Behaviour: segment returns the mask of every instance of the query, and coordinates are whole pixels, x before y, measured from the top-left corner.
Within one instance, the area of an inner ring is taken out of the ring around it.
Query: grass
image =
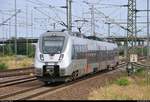
[[[123,77],[123,78],[118,79],[114,82],[118,85],[121,86],[125,86],[129,85],[129,81],[128,78]]]
[[[29,58],[24,56],[20,56],[16,58],[15,56],[3,56],[5,57],[0,57],[0,64],[3,64],[1,65],[0,66],[4,67],[5,68],[0,68],[0,69],[15,69],[19,68],[28,67],[33,65],[33,58]],[[7,65],[7,68],[6,67]]]
[[[144,76],[145,74],[145,73],[144,69],[141,68],[137,70],[135,75],[129,76],[131,77],[125,76],[121,76],[123,77],[117,78],[113,83],[109,82],[111,83],[107,82],[109,83],[103,87],[97,88],[98,89],[93,89],[93,90],[89,95],[88,99],[91,100],[150,100],[150,82],[149,84],[148,85],[147,77],[149,77],[149,79],[150,79],[150,76]],[[149,80],[149,83],[150,81],[150,80]]]
[[[145,76],[145,72],[144,68],[138,68],[135,73],[135,75],[141,77],[139,76],[144,77]]]
[[[104,100],[149,100],[150,98],[150,88],[149,88],[146,86],[141,87],[135,84],[132,84],[128,86],[124,86],[124,87],[116,85],[117,84],[113,84],[109,86],[106,88],[107,87],[100,88],[102,89],[95,90],[91,93],[89,99],[92,100],[101,100],[99,99]]]
[[[8,67],[5,63],[0,63],[0,70],[6,70]]]

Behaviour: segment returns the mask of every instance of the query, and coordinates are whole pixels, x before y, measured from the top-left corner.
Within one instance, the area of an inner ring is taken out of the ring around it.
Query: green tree
[[[29,43],[28,44],[28,48],[27,47],[26,39],[20,38],[17,40],[17,55],[27,55],[29,57],[34,57],[35,51],[35,46],[33,44]],[[3,46],[4,48],[4,54],[6,55],[14,55],[15,54],[15,50],[14,47],[15,49],[14,38],[12,38],[11,41],[11,43],[8,43],[4,45],[0,45],[0,55],[2,55],[3,53]],[[27,51],[27,49],[28,50],[28,54]]]

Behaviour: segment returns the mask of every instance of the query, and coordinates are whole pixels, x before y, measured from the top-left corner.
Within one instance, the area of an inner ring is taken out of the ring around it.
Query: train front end
[[[40,37],[36,46],[35,61],[34,65],[35,69],[35,72],[38,79],[46,83],[59,82],[64,81],[62,82],[66,81],[69,75],[68,69],[67,69],[71,62],[71,57],[70,59],[71,53],[70,49],[69,51],[71,44],[71,40],[69,40],[69,35],[63,32],[47,32],[43,34]]]

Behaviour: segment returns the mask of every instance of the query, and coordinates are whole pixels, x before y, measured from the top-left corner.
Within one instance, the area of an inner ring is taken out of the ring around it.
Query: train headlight
[[[44,61],[44,57],[43,54],[40,54],[40,58],[43,62]]]
[[[60,54],[59,60],[62,60],[64,56],[64,54]]]

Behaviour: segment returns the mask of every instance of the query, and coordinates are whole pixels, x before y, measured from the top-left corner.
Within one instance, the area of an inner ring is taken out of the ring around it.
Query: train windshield
[[[43,37],[43,47],[42,47],[44,55],[45,54],[57,54],[61,53],[61,52],[63,48],[65,37],[61,36],[45,36],[47,37]]]

